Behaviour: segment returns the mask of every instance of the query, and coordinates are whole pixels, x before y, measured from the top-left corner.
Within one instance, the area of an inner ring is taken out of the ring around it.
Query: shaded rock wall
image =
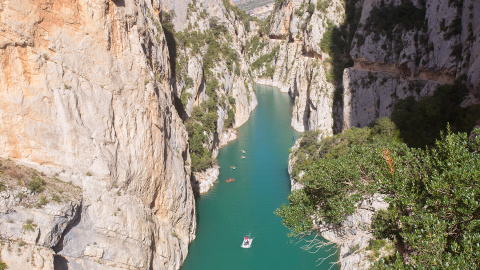
[[[395,102],[404,97],[430,95],[439,84],[452,84],[457,78],[469,86],[470,94],[468,104],[477,103],[480,96],[479,87],[479,71],[478,34],[480,28],[477,13],[480,9],[477,2],[471,0],[467,1],[448,2],[436,0],[428,1],[406,1],[403,5],[411,10],[404,17],[396,16],[397,21],[384,19],[388,16],[380,12],[393,12],[401,5],[403,1],[366,0],[334,1],[320,8],[315,1],[290,0],[284,2],[274,10],[267,34],[272,44],[286,43],[288,46],[280,46],[280,51],[275,60],[275,75],[271,78],[263,78],[264,69],[254,73],[259,82],[271,84],[291,93],[295,100],[295,106],[292,125],[297,130],[320,130],[327,135],[354,126],[364,126],[375,120],[377,116],[389,115]],[[350,55],[354,64],[344,72],[346,77],[339,83],[334,83],[329,76],[331,64],[339,60],[334,56],[322,51],[321,44],[329,24],[336,26],[346,25],[348,29],[356,31],[351,44]],[[359,12],[358,21],[345,21],[346,5],[351,4],[356,8],[348,12]],[[259,56],[269,52],[275,45],[270,45],[267,49],[253,57],[252,62]],[[412,14],[420,14],[421,19],[413,18]],[[320,63],[316,65],[305,65],[316,61]],[[334,95],[336,88],[342,89]],[[362,80],[371,84],[361,84]]]
[[[417,23],[416,27],[402,25],[407,16],[389,27],[387,33],[379,24],[378,18],[372,10],[380,10],[388,8],[392,10],[401,5],[401,1],[384,1],[376,0],[363,2],[359,26],[352,44],[351,55],[355,63],[353,67],[344,72],[344,119],[343,128],[348,128],[352,126],[364,126],[377,118],[390,114],[396,101],[407,96],[416,96],[431,95],[439,84],[451,84],[458,79],[469,87],[470,95],[467,103],[477,103],[480,96],[479,79],[480,70],[479,45],[480,22],[477,17],[480,7],[477,1],[460,1],[456,2],[435,0],[427,1],[423,4],[419,1],[407,1],[404,5],[410,7],[411,12],[417,12],[425,16],[425,20]],[[359,81],[369,81],[369,74],[375,78],[372,85],[362,85]],[[377,105],[365,100],[378,101]],[[388,98],[392,93],[395,98]],[[379,114],[371,113],[378,110]]]

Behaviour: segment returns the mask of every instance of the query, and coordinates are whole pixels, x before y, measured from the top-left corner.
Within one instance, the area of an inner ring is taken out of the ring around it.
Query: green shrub
[[[332,65],[332,69],[328,71],[327,76],[327,81],[332,82],[330,83],[337,82],[337,83],[341,82],[343,75],[343,70],[347,67],[351,65],[351,61],[348,51],[349,47],[346,41],[347,37],[347,32],[343,29],[336,26],[332,23],[328,22],[327,30],[325,32],[320,44],[321,50],[326,53],[331,57],[330,64]]]
[[[186,92],[186,90],[184,90],[181,95],[181,101],[184,108],[186,108],[188,101],[192,96],[190,93]]]
[[[37,224],[33,223],[33,219],[27,219],[25,223],[23,224],[22,229],[25,231],[31,231],[33,232],[37,226]]]
[[[395,173],[384,173],[382,179],[382,189],[389,195],[390,205],[388,213],[380,212],[374,217],[375,234],[381,237],[387,236],[408,247],[414,252],[409,255],[409,261],[415,261],[415,266],[421,269],[447,269],[454,265],[460,269],[480,264],[480,259],[477,255],[480,251],[480,239],[478,235],[480,228],[480,222],[479,217],[476,213],[480,196],[480,190],[476,182],[480,173],[480,156],[477,151],[480,146],[480,137],[469,141],[466,133],[453,134],[448,131],[447,135],[436,141],[435,145],[431,150],[407,149],[400,151],[392,151],[395,167]],[[394,256],[379,263],[382,268],[395,265],[401,265],[406,268],[404,259]]]
[[[0,184],[0,192],[5,190],[5,186],[1,181]]]
[[[277,46],[274,47],[270,53],[260,56],[257,60],[253,62],[251,66],[253,70],[256,70],[264,66],[266,62],[268,64],[269,64],[273,62],[273,61],[276,57],[278,53],[280,48],[278,44]],[[270,74],[271,70],[270,72],[269,70],[269,76]]]
[[[303,8],[300,8],[295,10],[295,15],[299,17],[302,17],[304,13],[302,9]]]
[[[211,153],[205,146],[208,137],[204,134],[206,131],[203,125],[196,121],[192,119],[186,122],[187,131],[189,135],[189,142],[191,159],[191,163],[192,171],[195,172],[203,171],[209,167],[210,167],[213,161]],[[197,111],[197,118],[200,113],[198,113],[199,109]]]
[[[225,121],[225,127],[229,128],[233,126],[235,115],[235,113],[233,109],[231,107],[228,111],[228,117]]]
[[[268,64],[267,62],[265,72],[263,73],[263,77],[272,78],[273,80],[275,69],[275,67],[271,66],[269,62]]]
[[[5,262],[1,261],[1,258],[0,260],[0,270],[4,270],[8,269],[8,266]]]
[[[288,0],[275,0],[275,4],[274,6],[275,10],[277,10]]]
[[[462,61],[463,59],[462,53],[463,47],[461,43],[454,45],[452,49],[451,56],[455,57],[457,61]]]
[[[39,201],[36,205],[37,208],[41,208],[42,207],[48,203],[48,201],[45,196],[41,196]]]
[[[46,182],[41,178],[37,176],[33,176],[33,179],[28,182],[27,186],[29,190],[35,193],[41,193],[45,188]]]
[[[61,198],[55,193],[54,192],[51,196],[51,199],[56,202],[61,202]]]
[[[234,106],[236,103],[236,101],[234,97],[230,96],[229,95],[228,100],[229,104],[232,106]],[[246,88],[248,88],[247,86]]]
[[[312,16],[313,12],[314,14],[315,9],[315,5],[313,3],[309,3],[307,9],[307,13],[309,13],[309,16]]]
[[[363,45],[365,42],[365,38],[362,34],[358,34],[356,35],[357,41],[357,46],[359,47],[363,46]]]
[[[423,29],[425,22],[425,15],[426,11],[425,7],[419,8],[413,5],[413,3],[409,1],[403,1],[401,5],[388,4],[381,7],[374,6],[372,9],[365,25],[365,29],[369,32],[374,31],[378,33],[386,34],[391,37],[393,33],[394,27],[401,31],[409,31],[415,29]]]
[[[15,198],[19,198],[21,200],[26,197],[28,196],[22,192],[18,192],[16,196],[15,197]]]
[[[246,51],[248,56],[252,58],[253,54],[260,50],[262,50],[267,44],[263,39],[258,36],[254,36],[253,38],[246,43],[245,47],[245,51]]]
[[[327,8],[329,7],[329,1],[323,0],[317,0],[317,6],[316,6],[319,11],[321,11],[325,13]]]
[[[480,105],[463,108],[460,105],[469,89],[463,84],[457,83],[453,85],[443,85],[438,87],[433,96],[421,97],[417,103],[413,97],[409,97],[403,100],[398,101],[395,105],[391,117],[397,126],[404,141],[411,147],[423,147],[432,145],[439,137],[440,131],[445,130],[448,122],[454,132],[470,132],[478,119],[480,119]]]
[[[321,217],[320,223],[331,223],[339,225],[355,210],[355,204],[369,195],[380,192],[386,195],[389,206],[388,210],[381,210],[375,214],[372,225],[374,235],[379,239],[370,241],[369,249],[374,251],[375,257],[386,242],[385,238],[393,239],[399,251],[410,250],[401,257],[399,252],[386,259],[382,259],[375,263],[374,269],[410,269],[413,262],[418,269],[450,269],[452,265],[464,268],[480,265],[480,217],[478,213],[480,205],[480,188],[477,183],[480,176],[480,136],[469,140],[466,133],[453,134],[450,130],[428,149],[411,148],[397,140],[398,133],[388,118],[376,122],[370,127],[355,129],[348,134],[339,134],[321,141],[317,140],[317,133],[311,132],[305,133],[300,140],[300,148],[293,153],[297,157],[294,167],[293,177],[304,185],[303,189],[294,191],[289,197],[289,203],[276,210],[276,214],[283,218],[283,224],[291,230],[291,236],[314,229],[311,216]],[[299,180],[298,171],[304,171],[303,177]],[[437,94],[449,96],[448,92],[441,91]],[[422,125],[417,125],[417,130],[421,129]],[[297,158],[304,154],[305,158]]]
[[[374,260],[380,256],[380,250],[386,246],[388,242],[384,239],[371,239],[367,248],[367,250],[371,250],[373,253],[373,257],[369,258]]]
[[[173,24],[173,18],[176,16],[173,10],[169,12],[162,12],[162,20],[160,25],[156,19],[152,15],[152,20],[155,24],[158,30],[161,27],[163,30],[165,37],[169,53],[170,68],[174,76],[177,69],[176,62],[177,64],[177,42],[175,38],[175,32]]]

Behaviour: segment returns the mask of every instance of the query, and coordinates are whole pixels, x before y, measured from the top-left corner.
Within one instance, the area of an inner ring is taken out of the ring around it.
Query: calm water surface
[[[217,158],[221,168],[218,182],[208,193],[197,198],[196,204],[198,213],[198,229],[196,239],[190,244],[188,256],[181,270],[260,269],[329,269],[335,256],[318,266],[317,259],[337,251],[333,248],[329,251],[322,251],[312,254],[301,249],[302,243],[295,244],[287,235],[289,231],[281,223],[282,219],[274,215],[275,209],[287,202],[287,197],[290,192],[290,183],[287,169],[289,150],[294,144],[293,138],[300,135],[290,127],[291,112],[293,103],[288,94],[283,93],[272,87],[256,85],[258,105],[250,118],[239,130],[237,139],[221,149]],[[249,233],[254,239],[251,249],[244,249],[240,247],[243,237]],[[231,176],[234,180],[228,184],[224,181]],[[246,150],[245,155],[240,150]],[[230,167],[235,166],[235,171]],[[246,158],[242,159],[243,154]]]

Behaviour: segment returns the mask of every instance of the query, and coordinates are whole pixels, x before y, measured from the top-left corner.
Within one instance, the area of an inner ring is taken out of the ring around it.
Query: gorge
[[[248,16],[227,0],[94,0],[54,1],[13,0],[0,2],[0,239],[0,262],[13,269],[180,269],[187,257],[189,245],[196,237],[197,225],[195,200],[207,200],[198,193],[206,193],[218,177],[222,181],[226,164],[219,169],[225,154],[219,153],[219,148],[240,136],[228,149],[242,141],[242,129],[257,105],[256,83],[272,85],[294,98],[291,126],[298,132],[316,131],[318,141],[346,131],[353,127],[366,127],[379,118],[392,115],[395,105],[410,96],[419,101],[422,97],[431,96],[444,84],[466,92],[461,98],[461,108],[474,108],[480,102],[480,3],[474,0],[317,0],[276,0],[272,14],[263,22]],[[360,252],[351,252],[354,247],[365,248],[372,237],[367,227],[355,225],[342,233],[328,231],[323,235],[339,245],[343,270],[367,267],[368,257]],[[359,204],[368,212],[348,218],[371,226],[374,204],[385,208],[383,197],[376,195]],[[367,238],[346,243],[352,229]],[[296,162],[292,156],[290,167]]]

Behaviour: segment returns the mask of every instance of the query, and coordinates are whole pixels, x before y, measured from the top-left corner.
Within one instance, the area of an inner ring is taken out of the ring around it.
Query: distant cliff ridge
[[[268,0],[261,0],[257,1],[253,0],[240,0],[233,3],[238,7],[246,12],[251,15],[262,20],[268,17],[272,12],[274,8],[275,2],[276,1]]]
[[[390,114],[395,102],[405,97],[431,95],[438,85],[460,81],[468,86],[470,93],[468,104],[478,103],[480,96],[480,59],[478,51],[480,47],[478,36],[480,25],[475,19],[479,9],[478,1],[431,1],[427,3],[415,1],[361,1],[357,0],[337,1],[322,1],[284,0],[277,3],[278,7],[264,28],[264,34],[269,45],[255,48],[252,63],[278,45],[280,50],[271,64],[272,73],[259,68],[255,75],[264,79],[270,79],[295,97],[295,106],[292,124],[297,130],[319,130],[327,135],[354,126],[364,126],[376,119]]]

